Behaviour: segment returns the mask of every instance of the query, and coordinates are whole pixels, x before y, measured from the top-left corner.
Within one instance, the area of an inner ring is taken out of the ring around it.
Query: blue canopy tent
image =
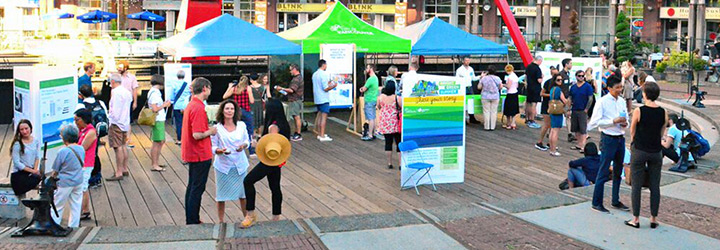
[[[412,40],[412,44],[411,55],[504,55],[508,54],[508,47],[505,45],[498,44],[464,31],[435,17],[418,23],[411,25],[397,31],[394,33],[400,37]]]
[[[95,10],[82,15],[76,17],[76,19],[80,20],[84,23],[99,23],[108,22],[113,19],[117,18],[117,15],[113,13],[106,12],[98,10]]]
[[[228,14],[222,15],[195,26],[169,38],[163,41],[159,45],[159,50],[176,58],[189,57],[220,56],[244,56],[267,55],[283,55],[302,54],[301,46],[286,40],[269,31],[265,30],[243,20]]]

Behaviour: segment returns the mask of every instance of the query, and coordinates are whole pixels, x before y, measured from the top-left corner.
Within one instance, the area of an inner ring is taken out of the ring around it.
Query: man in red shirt
[[[191,85],[192,93],[192,97],[184,112],[182,131],[182,137],[181,152],[182,160],[188,163],[189,167],[188,171],[189,175],[185,197],[185,204],[186,224],[200,224],[199,213],[202,194],[204,193],[209,171],[212,161],[211,141],[210,136],[215,135],[216,131],[215,127],[209,127],[204,101],[208,98],[211,92],[211,85],[210,81],[202,77],[194,79]]]

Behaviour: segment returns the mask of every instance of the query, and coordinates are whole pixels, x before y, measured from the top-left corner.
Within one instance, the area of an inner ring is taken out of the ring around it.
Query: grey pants
[[[631,196],[632,204],[632,211],[634,216],[639,216],[640,212],[641,196],[642,187],[646,178],[649,178],[650,202],[651,216],[657,216],[660,202],[660,183],[663,157],[662,152],[650,153],[637,149],[633,147],[631,160],[632,186],[632,192]]]

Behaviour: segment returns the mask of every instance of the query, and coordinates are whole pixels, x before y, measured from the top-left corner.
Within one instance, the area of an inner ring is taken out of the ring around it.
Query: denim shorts
[[[374,120],[376,117],[376,102],[366,102],[364,108],[365,119],[368,120]]]
[[[317,108],[317,111],[320,112],[327,114],[329,114],[330,110],[330,104],[328,103],[325,103],[321,104],[316,104]]]

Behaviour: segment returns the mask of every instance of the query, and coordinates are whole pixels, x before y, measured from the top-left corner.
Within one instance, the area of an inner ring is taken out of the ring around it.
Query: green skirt
[[[165,121],[156,121],[154,127],[153,125],[152,134],[152,141],[155,142],[164,142],[165,140]]]

